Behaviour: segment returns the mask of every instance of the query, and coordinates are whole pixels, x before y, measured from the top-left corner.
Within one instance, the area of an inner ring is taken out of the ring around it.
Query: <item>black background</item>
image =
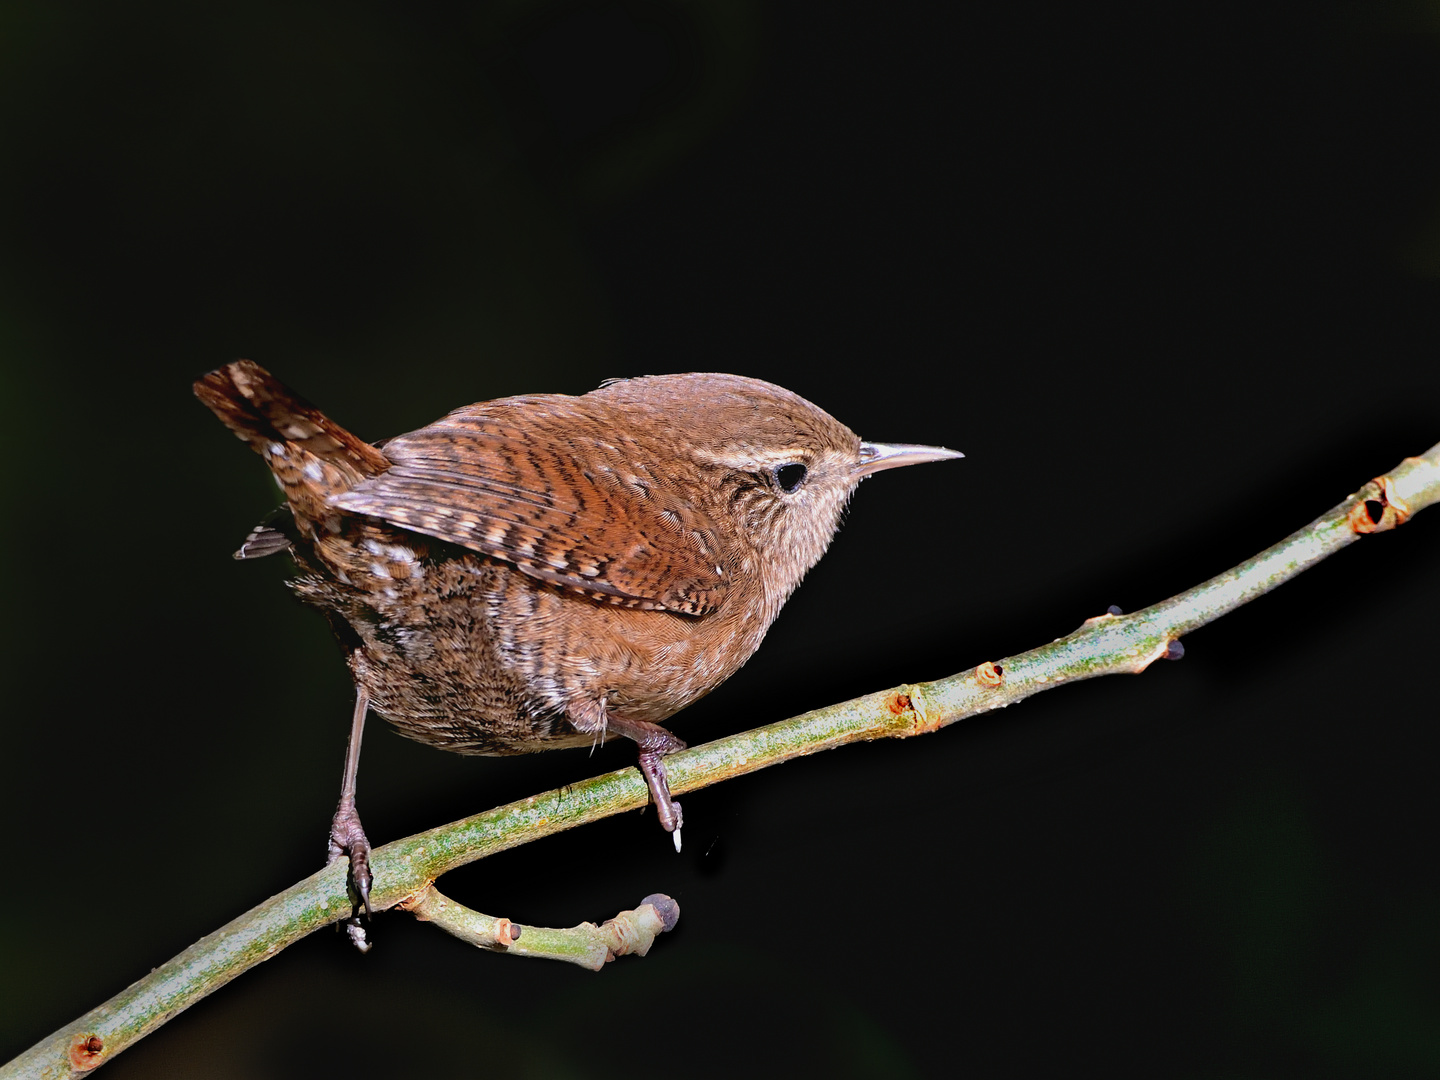
[[[1053,639],[1111,604],[1138,609],[1249,557],[1440,436],[1440,18],[1429,4],[1064,5],[844,3],[179,4],[153,0],[119,5],[6,4],[0,29],[0,434],[4,447],[4,739],[0,755],[0,1057],[6,1059],[320,863],[339,778],[351,692],[326,627],[287,596],[280,559],[240,565],[228,555],[276,499],[263,467],[189,396],[192,377],[238,355],[260,361],[366,439],[410,429],[473,400],[521,392],[583,392],[610,375],[718,369],[767,378],[812,398],[868,438],[953,445],[967,460],[888,474],[863,486],[839,537],[745,670],[671,726],[693,743],[900,682],[934,678]],[[1440,1071],[1440,905],[1432,751],[1440,523],[1423,513],[1189,638],[1184,662],[1061,690],[920,740],[847,748],[687,796],[683,856],[645,815],[630,814],[448,874],[445,890],[484,911],[543,926],[603,918],[658,890],[680,899],[682,921],[649,955],[592,972],[481,954],[398,913],[379,917],[368,957],[321,933],[240,978],[107,1065],[106,1077],[511,1076],[945,1075],[1426,1076]],[[628,748],[486,761],[436,753],[371,725],[359,805],[377,843],[628,762]]]

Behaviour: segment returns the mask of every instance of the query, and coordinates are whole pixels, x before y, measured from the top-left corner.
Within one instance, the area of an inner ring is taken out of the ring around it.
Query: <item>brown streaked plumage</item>
[[[509,754],[588,743],[617,734],[634,739],[663,826],[679,840],[680,806],[670,798],[661,757],[685,745],[658,725],[723,682],[754,652],[785,600],[829,545],[851,492],[864,476],[894,466],[961,456],[939,448],[866,443],[822,409],[775,385],[728,374],[685,374],[612,381],[581,397],[535,394],[466,406],[419,430],[371,446],[339,427],[256,364],[239,360],[196,381],[195,394],[266,460],[287,499],[280,513],[253,531],[235,557],[246,559],[289,549],[300,571],[292,587],[327,616],[347,655],[358,697],[341,802],[332,828],[331,857],[349,855],[357,894],[368,903],[368,845],[354,807],[354,776],[365,712],[373,708],[411,738],[460,753]]]

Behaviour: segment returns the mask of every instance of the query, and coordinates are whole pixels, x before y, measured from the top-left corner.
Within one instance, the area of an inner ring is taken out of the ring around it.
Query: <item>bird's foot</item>
[[[594,708],[571,713],[572,722],[579,731],[610,732],[634,740],[639,751],[639,767],[645,779],[662,828],[671,833],[676,851],[681,851],[681,826],[683,817],[680,804],[671,797],[663,757],[686,749],[686,743],[657,724],[607,715],[602,704]]]
[[[369,948],[368,943],[363,943],[364,935],[358,920],[360,908],[363,906],[367,919],[372,913],[369,896],[373,881],[370,865],[371,846],[362,826],[354,802],[342,801],[333,817],[329,840],[329,864],[348,856],[349,868],[349,885],[352,895],[353,908],[350,923],[350,935],[362,952]]]
[[[680,852],[682,847],[681,830],[683,815],[680,803],[671,797],[661,751],[642,749],[639,758],[639,767],[646,780],[662,828],[671,833],[676,851]],[[684,742],[669,736],[677,745],[671,752],[684,748]]]

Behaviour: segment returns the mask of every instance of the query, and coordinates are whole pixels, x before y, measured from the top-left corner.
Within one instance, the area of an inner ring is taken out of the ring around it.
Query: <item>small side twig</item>
[[[619,956],[632,954],[644,957],[658,935],[675,927],[680,906],[664,893],[647,896],[635,909],[622,912],[599,926],[587,922],[565,929],[525,926],[479,913],[443,895],[433,885],[397,906],[482,949],[516,955],[567,961],[596,971]]]
[[[1113,611],[1089,619],[1073,633],[1044,646],[930,683],[900,686],[706,744],[667,758],[671,789],[677,795],[798,757],[854,742],[927,733],[1067,682],[1107,674],[1140,672],[1157,659],[1182,655],[1179,638],[1261,595],[1359,539],[1397,527],[1424,508],[1440,501],[1440,448],[1439,444],[1370,482],[1327,513],[1255,557],[1175,597],[1127,616]],[[344,863],[335,864],[280,893],[206,937],[109,1000],[42,1041],[0,1069],[0,1080],[82,1076],[233,978],[316,929],[350,916]],[[432,881],[448,870],[533,840],[647,804],[648,790],[638,768],[630,767],[501,807],[385,845],[372,853],[373,907],[380,909],[407,903],[438,904]],[[501,934],[500,922],[445,902],[479,922],[476,944]],[[539,928],[524,927],[521,941],[540,941]]]

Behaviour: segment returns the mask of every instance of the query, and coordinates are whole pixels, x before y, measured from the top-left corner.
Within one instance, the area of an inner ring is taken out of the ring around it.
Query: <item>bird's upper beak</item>
[[[940,447],[906,444],[892,444],[861,442],[859,462],[853,467],[853,473],[857,479],[888,469],[915,464],[964,457],[963,453]]]

